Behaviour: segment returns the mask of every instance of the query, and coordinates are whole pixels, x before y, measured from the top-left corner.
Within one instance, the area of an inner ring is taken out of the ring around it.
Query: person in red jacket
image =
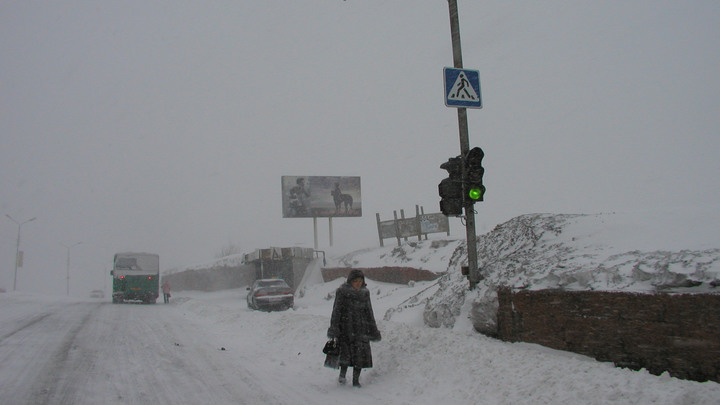
[[[328,338],[336,340],[340,349],[340,374],[338,380],[340,384],[346,384],[346,374],[348,367],[353,366],[353,386],[360,387],[359,378],[362,368],[372,368],[372,358],[370,341],[381,341],[381,334],[377,327],[372,308],[369,291],[366,285],[364,275],[361,270],[353,269],[349,274],[346,282],[337,289],[331,317],[331,324],[327,333]]]

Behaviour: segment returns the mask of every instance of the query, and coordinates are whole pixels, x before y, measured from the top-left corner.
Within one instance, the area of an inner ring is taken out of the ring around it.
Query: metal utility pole
[[[69,246],[62,244],[61,245],[65,247],[67,249],[66,266],[66,292],[67,296],[69,296],[70,274],[70,249],[75,246],[82,244],[84,242],[78,242],[74,244],[70,246]]]
[[[474,209],[472,204],[465,203],[466,229],[469,275],[469,288],[473,290],[479,281],[479,273],[477,257],[477,248],[475,222]],[[462,54],[460,37],[459,20],[457,4],[457,0],[448,0],[452,43],[454,68],[459,69],[463,68]],[[460,147],[462,156],[466,156],[469,150],[469,142],[467,116],[467,108],[457,108],[458,116]]]
[[[19,249],[20,243],[20,234],[22,225],[26,223],[30,222],[36,219],[36,217],[27,220],[22,222],[17,221],[12,217],[6,213],[6,217],[7,217],[18,225],[17,237],[16,242],[16,246],[15,265],[14,272],[13,291],[17,290],[16,289],[17,274],[18,266],[20,259],[20,253]]]

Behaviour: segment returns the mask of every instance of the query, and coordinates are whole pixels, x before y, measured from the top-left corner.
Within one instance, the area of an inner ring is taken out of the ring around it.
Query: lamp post
[[[66,293],[68,297],[69,295],[70,273],[70,249],[75,246],[82,244],[84,242],[78,242],[74,244],[69,246],[62,244],[61,245],[65,247],[67,249],[66,268]]]
[[[16,246],[15,265],[14,272],[13,291],[17,290],[16,289],[17,272],[19,260],[19,256],[20,236],[21,228],[23,224],[30,222],[36,219],[36,217],[27,220],[22,222],[17,221],[12,217],[6,213],[6,217],[7,217],[18,225],[17,237],[16,242]]]

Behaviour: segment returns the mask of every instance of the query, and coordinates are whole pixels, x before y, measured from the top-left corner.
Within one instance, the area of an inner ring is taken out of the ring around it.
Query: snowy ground
[[[356,403],[361,404],[717,404],[720,400],[720,384],[710,382],[700,383],[619,368],[586,357],[529,344],[500,342],[473,332],[422,326],[422,306],[411,307],[387,321],[382,320],[384,312],[424,289],[432,289],[432,281],[403,286],[368,281],[383,340],[373,344],[374,368],[363,371],[361,389],[336,384],[337,371],[323,367],[322,351],[332,303],[330,296],[341,280],[307,286],[293,310],[269,313],[248,310],[244,300],[245,290],[231,290],[209,293],[191,291],[175,293],[171,305],[114,305],[101,300],[70,301],[18,293],[0,294],[0,390],[8,404],[33,392],[34,403],[115,404],[165,403],[207,404],[237,403],[318,404]],[[64,312],[71,337],[58,344],[67,346],[65,359],[42,359],[28,353],[42,353],[43,347],[53,344],[55,330],[23,336],[25,332],[46,322],[36,314],[51,312],[59,308],[74,308]],[[110,333],[118,320],[132,326],[134,337],[119,339]],[[22,362],[36,363],[35,372],[52,360],[51,376],[32,379],[32,368]],[[71,382],[84,384],[83,390],[67,387]],[[24,322],[28,324],[20,332],[15,325]],[[133,373],[147,373],[147,377],[133,378]],[[46,385],[38,395],[38,380]],[[134,393],[128,384],[139,384]]]
[[[19,293],[0,293],[0,404],[342,404],[697,404],[720,404],[720,383],[695,382],[624,369],[577,354],[553,350],[533,344],[499,342],[474,331],[466,303],[451,322],[453,327],[430,328],[422,321],[429,304],[452,298],[461,305],[467,282],[456,273],[463,260],[460,240],[433,240],[354,252],[333,258],[330,266],[367,267],[405,265],[449,273],[435,281],[396,285],[367,280],[383,340],[373,344],[374,368],[362,371],[362,389],[337,385],[337,371],[323,367],[323,349],[335,290],[343,280],[322,281],[319,259],[306,273],[297,290],[294,310],[270,313],[248,310],[244,288],[214,292],[176,291],[169,305],[112,305],[108,299],[76,299]],[[533,215],[516,218],[480,238],[482,258],[491,258],[499,270],[488,270],[490,276],[510,282],[546,286],[555,279],[536,269],[550,268],[560,276],[570,269],[612,271],[622,276],[625,268],[639,262],[648,274],[672,275],[671,280],[695,279],[707,285],[718,278],[718,214],[695,211],[689,216],[557,216]],[[610,288],[651,290],[660,286],[649,278],[642,283],[632,273]],[[499,273],[519,262],[526,271],[513,278]]]

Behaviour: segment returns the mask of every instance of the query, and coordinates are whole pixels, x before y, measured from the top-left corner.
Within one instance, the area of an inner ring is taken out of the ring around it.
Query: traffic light
[[[473,204],[478,201],[483,201],[485,190],[483,183],[484,168],[482,166],[482,161],[484,157],[484,153],[482,149],[478,147],[474,147],[467,152],[465,160],[465,188],[466,192],[465,196],[469,204]]]
[[[449,177],[442,180],[438,186],[439,194],[441,199],[440,204],[440,209],[443,214],[447,216],[461,216],[463,209],[463,171],[464,167],[462,158],[459,156],[452,157],[446,162],[440,165],[440,168],[448,171]]]

